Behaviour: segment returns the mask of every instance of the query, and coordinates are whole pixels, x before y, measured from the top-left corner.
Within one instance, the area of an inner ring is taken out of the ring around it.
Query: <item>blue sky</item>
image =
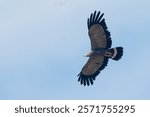
[[[150,0],[127,0],[123,1],[117,0],[73,0],[75,1],[67,0],[0,0],[0,75],[0,99],[150,99],[150,64],[149,60],[150,56],[150,38],[150,13],[149,15],[150,7]],[[95,10],[99,10],[105,13],[104,16],[112,38],[113,43],[112,47],[120,46],[124,46],[124,57],[118,62],[110,60],[108,65],[98,76],[93,86],[87,87],[81,86],[77,81],[77,75],[88,59],[82,56],[90,49],[90,43],[87,31],[86,21],[90,14]]]

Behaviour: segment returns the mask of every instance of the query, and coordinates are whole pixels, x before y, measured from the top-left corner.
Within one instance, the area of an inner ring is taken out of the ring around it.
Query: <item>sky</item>
[[[29,100],[87,100],[99,100],[103,99],[108,100],[145,100],[150,99],[150,64],[149,60],[150,56],[150,38],[150,12],[150,1],[148,0],[101,0],[33,0],[0,0],[0,77],[0,100],[20,100],[24,99]],[[112,43],[112,47],[123,46],[124,48],[124,55],[120,61],[109,60],[108,66],[97,76],[93,86],[86,87],[82,86],[77,80],[77,76],[88,59],[82,56],[90,49],[90,41],[88,36],[87,23],[87,19],[94,10],[100,11],[104,13],[104,17],[109,30],[111,33]]]

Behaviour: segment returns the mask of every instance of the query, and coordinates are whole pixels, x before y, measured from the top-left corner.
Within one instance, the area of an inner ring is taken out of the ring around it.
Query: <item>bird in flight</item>
[[[81,84],[82,85],[86,86],[93,85],[94,81],[95,80],[97,75],[106,67],[109,59],[115,60],[117,61],[122,57],[123,53],[123,47],[119,47],[111,48],[112,41],[111,40],[110,33],[107,28],[105,21],[105,20],[103,17],[104,13],[101,14],[100,11],[95,11],[93,14],[92,12],[89,19],[88,17],[87,24],[88,28],[88,32],[91,44],[91,51],[84,56],[89,57],[89,58],[87,62],[84,66],[81,71],[78,75],[78,80]]]

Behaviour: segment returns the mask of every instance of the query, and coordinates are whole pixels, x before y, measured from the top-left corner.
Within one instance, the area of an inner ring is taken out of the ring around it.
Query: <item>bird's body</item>
[[[92,57],[92,56],[105,56],[105,57],[112,58],[113,59],[115,57],[115,55],[116,54],[115,51],[117,51],[117,50],[115,50],[116,48],[111,48],[111,49],[99,49],[99,50],[92,50],[87,53],[85,56],[85,57]],[[120,49],[122,49],[122,47],[119,47]],[[114,51],[114,53],[112,53],[111,51]],[[118,48],[118,47],[117,47]],[[114,57],[113,56],[114,56]]]
[[[100,72],[102,70],[107,66],[108,61],[110,58],[117,61],[118,60],[122,57],[123,53],[123,47],[119,47],[111,48],[112,41],[111,40],[110,33],[107,29],[106,23],[104,18],[102,18],[104,14],[101,14],[100,16],[100,11],[97,13],[96,11],[90,15],[90,19],[89,17],[87,22],[88,28],[88,33],[90,38],[91,44],[91,50],[87,55],[86,53],[86,57],[90,57],[89,58],[87,62],[82,69],[78,76],[80,76],[79,77],[78,81],[82,84],[80,85],[88,85],[93,84],[94,81],[96,77]]]

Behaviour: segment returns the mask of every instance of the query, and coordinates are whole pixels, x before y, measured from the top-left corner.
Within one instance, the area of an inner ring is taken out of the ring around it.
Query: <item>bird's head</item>
[[[85,57],[91,57],[93,53],[93,51],[91,51],[87,52],[84,56]]]

